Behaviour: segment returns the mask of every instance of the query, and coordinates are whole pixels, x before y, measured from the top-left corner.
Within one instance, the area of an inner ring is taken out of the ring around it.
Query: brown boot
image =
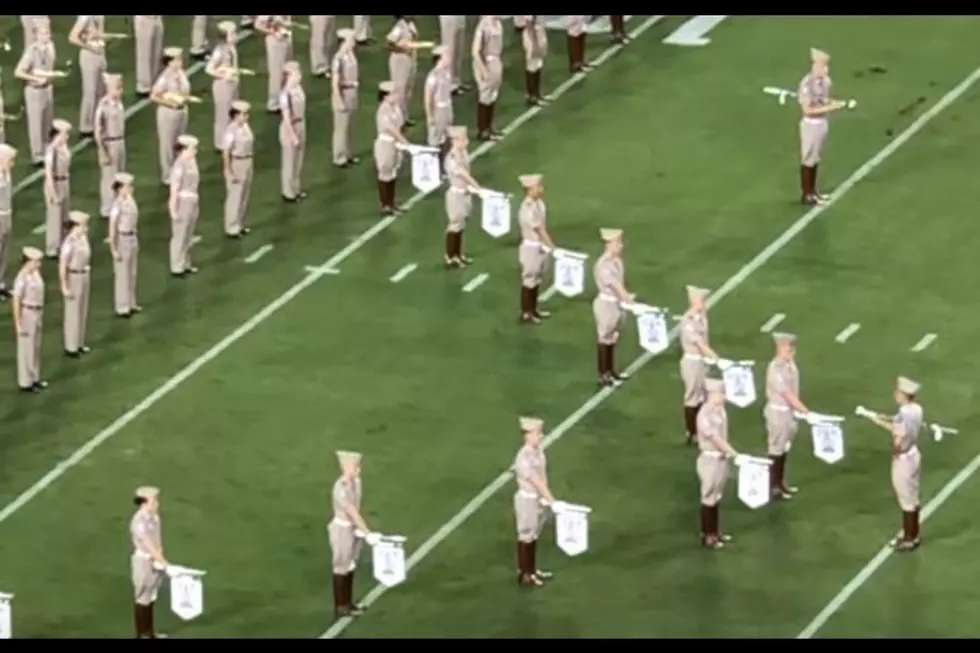
[[[463,245],[462,247],[464,231],[460,231],[455,234],[456,250],[456,255],[458,259],[463,265],[467,265],[473,262],[472,258],[469,257],[463,253]]]
[[[541,570],[538,566],[537,561],[537,539],[529,544],[529,568],[532,574],[540,581],[547,581],[553,579],[553,573],[548,571]]]
[[[540,323],[540,319],[534,314],[533,307],[532,289],[531,289],[523,285],[521,287],[521,322],[537,324]]]
[[[544,319],[550,317],[551,313],[549,311],[541,310],[539,306],[540,284],[532,289],[532,311],[534,315],[540,319]]]
[[[377,184],[378,196],[382,214],[386,214],[388,209],[387,200],[387,182],[382,181],[378,179]]]
[[[338,617],[347,615],[348,606],[345,597],[345,579],[344,575],[334,573],[332,577],[332,585],[335,613]]]
[[[623,372],[616,372],[615,359],[615,351],[616,345],[609,345],[609,370],[614,379],[621,382],[628,379],[629,375]]]
[[[544,583],[533,573],[531,543],[519,542],[518,546],[521,569],[518,579],[518,583],[522,586],[527,587],[539,587]]]
[[[569,66],[569,70],[573,73],[578,72],[577,44],[578,44],[577,38],[570,35],[567,38],[567,47]]]
[[[498,138],[502,136],[502,133],[498,130],[494,128],[494,119],[496,103],[487,105],[487,128],[489,133],[492,138]]]
[[[453,231],[446,231],[444,239],[444,261],[447,268],[459,267],[459,263],[456,258],[454,244],[455,244]]]
[[[718,519],[717,506],[702,506],[705,511],[706,522],[704,525],[705,532],[703,542],[704,546],[714,549],[723,548],[724,544],[718,536]]]
[[[350,607],[350,612],[351,616],[358,616],[363,613],[364,609],[362,605],[354,601],[354,581],[355,575],[353,571],[345,575],[345,594],[347,601],[347,603]]]
[[[605,346],[601,344],[597,344],[596,348],[597,360],[597,376],[599,385],[604,385],[606,377],[606,371]]]
[[[534,91],[534,81],[533,79],[534,73],[530,71],[525,71],[524,75],[525,77],[525,82],[526,104],[529,106],[533,106],[537,104],[537,102]]]
[[[710,516],[709,514],[710,508],[702,504],[701,503],[699,517],[700,529],[699,531],[702,542],[706,536],[710,534]]]
[[[138,639],[151,638],[152,634],[148,629],[146,621],[146,606],[136,603],[134,606],[134,615],[135,637]]]
[[[624,16],[621,15],[617,16],[609,16],[610,20],[613,41],[624,45],[628,40],[625,31],[625,25]]]
[[[818,177],[819,163],[811,167],[811,193],[820,201],[826,201],[829,197],[829,195],[824,194],[819,191],[817,181]]]
[[[478,139],[484,141],[489,140],[491,136],[488,115],[488,105],[481,103],[477,103],[477,125]]]
[[[684,406],[684,420],[686,435],[686,440],[687,444],[692,444],[696,441],[697,431],[697,422],[698,406]]]

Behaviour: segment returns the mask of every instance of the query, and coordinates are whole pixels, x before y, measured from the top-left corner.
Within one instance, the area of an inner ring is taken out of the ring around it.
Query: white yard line
[[[776,313],[760,327],[760,332],[765,333],[770,333],[786,318],[786,314]]]
[[[835,336],[835,342],[842,344],[846,343],[860,328],[860,323],[851,323]]]
[[[418,264],[414,263],[409,263],[401,268],[388,279],[393,283],[398,283],[403,280],[418,268]]]
[[[463,286],[462,291],[466,293],[470,293],[476,290],[488,280],[490,275],[486,273],[481,273]]]
[[[245,263],[250,264],[256,263],[258,261],[263,257],[274,249],[274,244],[265,244],[255,250],[244,259]]]
[[[813,207],[719,287],[712,292],[707,305],[712,308],[743,283],[785,247],[799,234],[855,186],[891,156],[931,121],[967,92],[980,77],[980,68],[976,68],[966,79],[945,95],[879,152],[848,177],[834,192],[825,204]],[[495,494],[511,482],[511,470],[507,469],[497,477],[412,553],[406,561],[408,573],[423,560],[443,541],[453,533]],[[548,434],[544,441],[546,447],[555,443],[596,408],[615,391],[607,387],[596,393]],[[339,636],[352,622],[352,618],[344,617],[336,621],[320,638],[333,638]],[[646,351],[627,368],[626,373],[634,374],[655,357]],[[373,604],[387,591],[383,585],[376,585],[361,601],[366,606]],[[980,467],[980,454],[968,468],[967,477]],[[670,332],[670,339],[675,340],[679,329],[676,325]],[[929,514],[935,500],[926,509],[924,517]],[[965,482],[965,477],[956,486]]]
[[[928,333],[923,336],[911,349],[912,352],[917,353],[921,352],[927,348],[937,339],[938,335],[935,333]]]
[[[192,237],[191,242],[192,245],[196,245],[200,243],[203,239],[203,236],[199,235],[196,235]]]
[[[545,302],[552,298],[557,292],[556,286],[552,285],[542,293],[540,297],[539,296],[539,301]]]
[[[340,274],[340,270],[326,265],[321,266],[305,266],[304,271],[311,275],[323,276],[324,275],[336,275]]]

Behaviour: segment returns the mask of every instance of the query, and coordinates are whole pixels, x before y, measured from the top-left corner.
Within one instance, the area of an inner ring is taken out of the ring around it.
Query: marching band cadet
[[[161,181],[164,185],[168,184],[168,176],[174,163],[176,147],[179,137],[185,133],[188,123],[188,113],[187,102],[190,95],[190,82],[183,65],[183,50],[178,47],[166,47],[163,56],[164,69],[153,85],[151,96],[152,101],[157,104],[156,120],[161,174]]]
[[[503,47],[503,27],[498,15],[482,15],[478,22],[474,34],[471,53],[474,69],[474,75],[478,88],[477,121],[478,138],[485,141],[499,136],[501,134],[493,128],[494,111],[502,81],[503,66],[501,58]]]
[[[214,104],[214,149],[220,152],[223,148],[224,137],[230,122],[229,113],[233,102],[239,98],[239,73],[237,44],[237,27],[233,21],[227,20],[218,23],[217,28],[222,37],[221,41],[212,52],[204,71],[213,78],[212,87],[212,96]]]
[[[54,119],[51,133],[52,137],[44,157],[44,193],[46,201],[45,247],[47,258],[57,259],[65,227],[68,223],[70,207],[70,172],[72,157],[68,142],[72,126],[69,122],[61,119]]]
[[[874,423],[891,434],[892,444],[891,480],[902,515],[902,527],[900,533],[890,544],[899,552],[912,551],[920,546],[920,507],[919,488],[921,476],[921,454],[917,444],[919,433],[923,425],[924,418],[923,407],[915,400],[921,385],[905,377],[898,377],[894,397],[899,409],[897,414],[891,418],[876,414],[871,418]]]
[[[136,95],[141,98],[146,98],[150,96],[153,84],[160,74],[162,68],[164,27],[161,15],[134,15],[134,35],[136,59]]]
[[[402,113],[405,119],[405,126],[414,126],[415,122],[409,118],[410,110],[410,102],[415,81],[417,65],[418,31],[414,17],[410,15],[395,16],[396,21],[386,38],[389,53],[388,62],[389,76],[395,87],[395,92],[400,97]]]
[[[125,108],[122,101],[123,82],[120,74],[106,74],[104,80],[106,93],[100,100],[96,108],[94,123],[94,136],[101,173],[100,192],[100,215],[107,218],[114,199],[113,185],[116,175],[126,169],[125,124]]]
[[[353,115],[358,106],[359,68],[356,53],[355,31],[349,28],[340,28],[337,33],[340,40],[340,46],[332,61],[331,70],[333,125],[332,152],[334,165],[343,168],[360,162],[358,158],[353,156],[353,144],[355,120]]]
[[[523,444],[515,459],[514,466],[517,489],[514,498],[514,506],[517,535],[517,550],[518,584],[527,587],[540,587],[554,575],[537,568],[537,544],[546,520],[548,507],[555,504],[556,500],[549,487],[547,476],[547,464],[543,443],[543,420],[533,417],[520,417],[519,422],[523,437]]]
[[[705,384],[707,395],[707,402],[697,416],[697,438],[699,453],[696,464],[696,468],[700,483],[700,529],[702,544],[706,547],[716,549],[724,548],[726,542],[731,541],[731,536],[723,533],[720,526],[719,505],[723,496],[728,474],[728,458],[736,458],[739,454],[728,441],[728,426],[724,385],[721,379],[706,379]]]
[[[256,17],[255,25],[256,29],[265,35],[265,41],[268,75],[267,109],[271,114],[279,111],[279,99],[283,78],[283,68],[286,62],[292,59],[292,34],[290,30],[291,16],[283,15],[261,15]]]
[[[593,309],[597,332],[597,361],[599,378],[598,385],[617,387],[628,378],[625,374],[616,372],[615,359],[615,349],[618,342],[619,332],[625,318],[625,312],[622,308],[622,304],[632,302],[636,297],[625,288],[625,268],[622,258],[622,229],[600,229],[600,235],[605,244],[604,252],[596,262],[593,273],[598,293],[593,303]]]
[[[798,490],[794,487],[786,485],[785,474],[787,457],[798,428],[794,413],[809,413],[808,409],[800,398],[799,371],[795,362],[795,336],[787,333],[774,333],[775,355],[767,368],[765,389],[767,401],[764,411],[764,415],[768,439],[768,455],[772,463],[770,467],[770,485],[772,497],[778,499],[790,499]]]
[[[131,575],[134,592],[134,614],[136,635],[136,639],[151,639],[163,637],[156,633],[154,622],[154,605],[157,599],[159,590],[166,577],[164,570],[168,563],[163,552],[161,519],[159,511],[159,488],[144,486],[136,489],[134,501],[137,509],[130,522],[129,531],[134,550],[131,559]]]
[[[39,23],[45,23],[50,25],[50,20],[48,15],[20,15],[23,34],[23,44],[25,49],[29,48],[36,41],[36,28]]]
[[[472,209],[472,197],[469,193],[480,190],[480,185],[473,177],[470,170],[470,157],[468,151],[468,140],[465,126],[453,126],[446,129],[452,142],[445,159],[446,174],[449,182],[446,193],[445,200],[448,221],[445,239],[445,265],[450,268],[464,267],[473,261],[463,253],[462,248],[463,232]]]
[[[311,75],[316,77],[331,78],[331,54],[334,50],[336,35],[336,15],[309,15],[310,31],[310,42],[309,40]]]
[[[93,136],[96,105],[105,93],[103,79],[106,70],[105,43],[102,36],[105,30],[105,15],[79,15],[69,35],[69,42],[79,48],[79,65],[81,77],[82,95],[79,113],[79,134],[84,137]]]
[[[279,136],[282,154],[281,165],[281,187],[283,199],[289,203],[306,198],[307,194],[302,191],[301,182],[306,146],[306,126],[305,119],[307,98],[302,85],[302,72],[298,62],[290,61],[284,66],[285,80],[281,94],[280,105],[282,111]]]
[[[578,15],[576,16],[568,16],[567,37],[569,64],[571,73],[583,72],[592,69],[585,61],[586,51],[586,39],[588,23],[590,17],[585,15]]]
[[[404,117],[400,108],[400,99],[392,81],[384,81],[379,86],[379,105],[376,115],[377,136],[374,145],[374,156],[377,170],[379,195],[382,216],[396,215],[401,212],[396,207],[396,182],[397,174],[402,162],[402,152],[396,147],[396,143],[409,144],[402,132]]]
[[[117,317],[128,318],[142,310],[136,301],[137,291],[138,254],[139,249],[138,236],[138,227],[139,211],[133,195],[133,177],[130,173],[120,172],[115,175],[113,186],[115,197],[109,213],[109,224],[107,242],[112,256],[114,276],[114,309]]]
[[[71,228],[62,244],[59,265],[59,276],[64,302],[63,327],[63,338],[65,353],[68,357],[77,358],[82,354],[88,353],[91,349],[85,344],[89,311],[91,247],[88,236],[89,215],[80,211],[71,211],[69,217]]]
[[[611,27],[613,42],[618,43],[623,45],[628,44],[630,40],[625,30],[625,16],[621,15],[609,16]]]
[[[197,158],[199,140],[191,135],[185,134],[177,138],[178,152],[169,181],[170,188],[168,206],[172,229],[170,244],[170,268],[172,276],[182,278],[197,272],[197,268],[192,266],[190,252],[199,214],[199,195],[200,173]]]
[[[209,47],[207,34],[208,20],[209,16],[205,15],[194,15],[192,20],[191,37],[191,46],[189,52],[191,58],[198,60],[202,60],[207,56]]]
[[[336,617],[357,616],[363,609],[353,601],[354,572],[363,542],[356,535],[357,530],[365,535],[364,540],[373,546],[378,540],[378,536],[371,532],[361,512],[362,488],[360,474],[361,453],[338,450],[336,454],[339,463],[341,474],[334,484],[331,492],[333,517],[328,527],[329,538],[332,554],[333,592]]]
[[[41,271],[42,251],[34,247],[22,248],[23,260],[22,266],[15,278],[11,295],[13,319],[17,341],[17,372],[19,389],[25,392],[35,392],[48,388],[48,383],[41,379],[41,345],[45,286]]]
[[[688,285],[686,289],[690,308],[683,315],[680,325],[680,341],[682,352],[680,363],[681,376],[684,386],[683,404],[687,443],[692,444],[697,433],[697,415],[705,399],[705,381],[709,362],[719,359],[709,343],[709,326],[706,301],[709,290]]]
[[[367,45],[373,42],[370,23],[371,15],[353,15],[353,27],[355,34],[356,45]]]
[[[527,20],[525,27],[522,31],[522,40],[525,56],[525,74],[526,104],[530,106],[545,104],[541,96],[541,73],[547,53],[548,45],[546,28],[539,16],[526,16]]]
[[[53,120],[54,100],[51,76],[54,72],[55,49],[51,39],[50,27],[47,21],[37,21],[34,28],[34,41],[25,50],[15,69],[15,76],[25,82],[24,97],[32,163],[37,167],[43,166],[45,149],[49,139]]]
[[[538,309],[538,298],[540,286],[548,260],[548,252],[555,248],[546,225],[546,207],[543,198],[544,190],[541,174],[525,174],[518,178],[524,190],[524,197],[518,211],[518,222],[522,238],[519,248],[519,262],[521,266],[521,322],[538,324],[544,318],[549,317],[549,312]]]
[[[811,47],[811,71],[801,80],[798,91],[798,100],[803,114],[800,124],[801,164],[801,203],[809,205],[822,203],[828,198],[817,191],[817,174],[822,152],[826,142],[829,130],[828,114],[846,107],[846,102],[831,99],[831,79],[829,75],[829,54]]]
[[[232,105],[230,113],[231,123],[226,131],[223,152],[223,168],[226,185],[226,197],[224,207],[224,232],[227,237],[237,239],[249,233],[249,229],[244,226],[244,220],[249,200],[253,173],[254,135],[249,123],[250,103],[238,99]]]
[[[440,25],[441,44],[444,50],[451,58],[450,69],[452,80],[452,91],[454,95],[459,95],[469,90],[468,86],[462,83],[461,78],[463,60],[465,56],[465,41],[466,15],[439,15]]]
[[[433,49],[434,68],[427,75],[424,86],[423,101],[427,127],[427,142],[429,146],[440,148],[440,165],[444,164],[446,154],[450,146],[447,131],[453,120],[452,90],[451,57],[442,45]]]
[[[17,150],[8,144],[0,143],[0,301],[6,300],[10,295],[6,282],[6,273],[7,259],[12,238],[13,183],[12,170],[16,156]]]

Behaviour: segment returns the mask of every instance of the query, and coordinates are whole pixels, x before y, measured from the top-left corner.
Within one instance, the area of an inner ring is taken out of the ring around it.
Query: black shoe
[[[230,240],[239,240],[243,238],[244,237],[244,233],[242,232],[238,232],[240,233],[229,234],[225,234],[226,238]]]
[[[19,387],[20,392],[27,393],[34,393],[38,391],[37,387],[32,386],[29,386],[25,387]]]
[[[199,271],[197,267],[191,266],[186,269],[185,270],[184,272],[188,274],[195,274]]]
[[[33,384],[33,388],[37,391],[43,390],[49,387],[48,381],[40,380]]]
[[[79,136],[82,138],[93,138],[94,136],[94,132],[79,132]]]
[[[79,358],[81,353],[77,350],[73,351],[69,350],[65,350],[65,354],[67,357],[74,358]]]
[[[91,348],[85,345],[84,345],[79,348],[78,353],[82,355],[87,354],[91,352]]]
[[[123,319],[130,319],[133,315],[133,311],[127,311],[129,312],[120,313],[116,313],[116,317]]]
[[[283,194],[282,199],[282,200],[287,203],[295,203],[298,201],[298,197],[293,197],[291,198],[284,195]]]
[[[181,272],[171,272],[171,276],[175,278],[179,278],[182,279],[186,277],[188,273],[187,271],[183,271]]]

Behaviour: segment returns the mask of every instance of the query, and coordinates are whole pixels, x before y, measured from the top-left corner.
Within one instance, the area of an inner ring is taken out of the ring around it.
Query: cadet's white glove
[[[734,365],[733,361],[727,359],[721,358],[717,358],[719,359],[715,363],[719,370],[723,372]]]
[[[871,419],[876,418],[877,414],[869,410],[863,406],[857,406],[854,413],[858,416],[867,418]]]
[[[567,503],[563,501],[555,500],[551,505],[553,512],[558,513],[566,511],[568,507]]]
[[[741,453],[737,453],[734,457],[734,462],[735,466],[740,467],[751,459],[751,457]]]
[[[369,532],[364,537],[365,541],[368,545],[372,547],[376,545],[380,542],[382,538],[381,534],[374,532]]]

